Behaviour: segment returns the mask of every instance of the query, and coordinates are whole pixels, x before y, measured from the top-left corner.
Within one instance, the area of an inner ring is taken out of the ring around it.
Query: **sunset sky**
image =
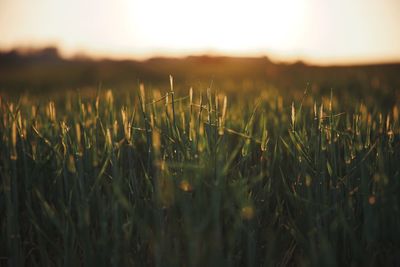
[[[0,49],[8,49],[18,46],[26,47],[31,46],[57,45],[66,56],[82,53],[94,56],[144,58],[155,56],[178,56],[204,53],[246,56],[268,55],[277,60],[295,60],[299,59],[320,64],[400,61],[400,0],[394,0],[266,0],[197,0],[120,0],[116,1],[102,0],[0,0]]]

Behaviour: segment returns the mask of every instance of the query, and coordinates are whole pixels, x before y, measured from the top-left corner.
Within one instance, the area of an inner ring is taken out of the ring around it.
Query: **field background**
[[[316,66],[308,65],[300,61],[295,63],[273,62],[266,57],[259,58],[204,56],[194,56],[183,58],[174,58],[162,57],[141,61],[129,60],[91,59],[83,56],[66,59],[60,57],[57,49],[53,47],[41,49],[18,49],[0,52],[0,90],[5,94],[27,92],[33,95],[45,93],[90,88],[96,88],[101,83],[104,88],[111,88],[115,90],[128,90],[136,87],[141,81],[149,87],[169,87],[168,75],[173,75],[176,82],[176,90],[182,89],[186,91],[190,87],[196,87],[204,89],[213,83],[220,89],[229,90],[235,93],[264,90],[266,85],[276,87],[283,93],[289,96],[298,92],[302,93],[307,85],[315,94],[330,94],[330,89],[334,90],[336,96],[342,93],[357,96],[361,99],[391,105],[399,98],[400,77],[400,64],[395,63],[347,66]]]

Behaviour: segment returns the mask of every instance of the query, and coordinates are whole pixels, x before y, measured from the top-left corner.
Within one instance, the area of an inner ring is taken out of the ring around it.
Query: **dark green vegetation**
[[[345,265],[362,266],[400,265],[400,129],[399,114],[400,64],[343,67],[318,67],[301,64],[276,64],[264,58],[192,57],[181,59],[158,58],[142,62],[60,58],[54,48],[22,54],[17,51],[0,54],[0,264],[39,266],[208,266],[341,266]],[[100,82],[103,88],[115,88],[116,91],[85,89]],[[171,72],[179,83],[169,85],[166,78]],[[146,87],[140,86],[138,80],[143,81]],[[62,91],[77,88],[82,90]]]
[[[56,103],[45,99],[32,101],[22,97],[16,103],[1,97],[0,106],[0,240],[0,260],[2,264],[37,266],[329,266],[379,266],[400,264],[400,131],[398,106],[382,106],[362,103],[364,98],[340,91],[340,98],[333,94],[314,94],[311,90],[303,94],[280,95],[272,86],[246,95],[229,92],[230,88],[198,88],[176,91],[172,87],[162,90],[139,88],[124,93],[101,90],[91,96],[75,94],[59,97]]]

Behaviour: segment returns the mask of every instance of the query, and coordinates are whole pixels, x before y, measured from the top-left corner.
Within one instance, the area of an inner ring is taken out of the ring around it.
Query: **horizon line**
[[[59,57],[65,60],[69,60],[78,58],[82,58],[95,61],[100,60],[113,60],[120,61],[129,60],[143,62],[153,59],[159,58],[172,59],[183,59],[191,57],[212,57],[216,58],[220,57],[235,58],[266,58],[275,64],[291,64],[302,63],[306,65],[326,67],[333,66],[351,66],[374,65],[400,64],[400,58],[388,56],[380,57],[373,57],[366,59],[360,56],[346,57],[319,57],[319,59],[313,59],[312,56],[298,55],[283,55],[277,52],[263,52],[259,51],[249,52],[226,52],[215,49],[203,49],[196,51],[174,51],[166,52],[165,49],[155,49],[152,51],[148,51],[137,54],[133,53],[119,53],[102,51],[92,52],[88,52],[88,49],[72,49],[71,52],[59,45],[50,43],[41,45],[26,45],[0,46],[0,53],[5,53],[15,51],[24,54],[34,53],[46,49],[52,48],[56,50]]]

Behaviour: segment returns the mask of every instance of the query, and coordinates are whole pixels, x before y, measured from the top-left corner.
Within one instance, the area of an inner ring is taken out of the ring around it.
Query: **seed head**
[[[171,92],[174,92],[173,83],[173,76],[171,75],[169,75],[170,81],[170,86]]]
[[[295,110],[294,102],[292,102],[291,110],[291,114],[292,128],[294,132],[295,126],[295,121],[296,117]]]
[[[15,120],[12,122],[11,135],[12,146],[11,157],[10,155],[11,160],[16,160],[17,158],[17,152],[16,148],[17,140],[17,124]]]
[[[145,109],[145,90],[144,85],[142,82],[139,87],[140,91],[140,96],[141,100],[142,108]]]

